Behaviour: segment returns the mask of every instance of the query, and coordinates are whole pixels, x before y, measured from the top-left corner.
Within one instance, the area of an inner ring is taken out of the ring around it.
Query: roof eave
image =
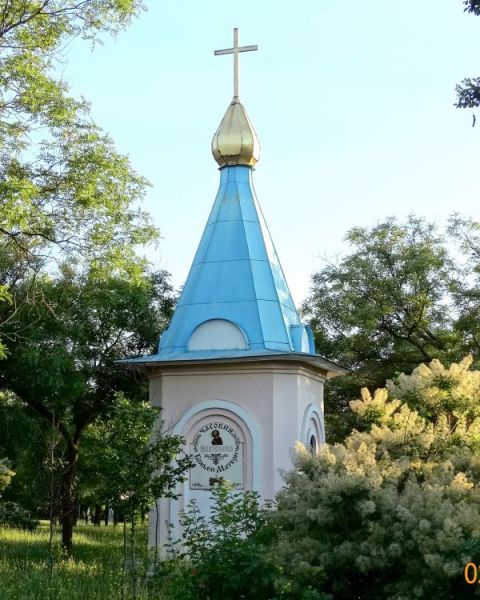
[[[169,360],[165,357],[155,360],[156,355],[134,359],[121,360],[117,363],[146,372],[155,369],[179,366],[190,366],[205,364],[230,364],[250,362],[299,362],[323,371],[328,379],[350,373],[352,370],[341,366],[318,355],[302,353],[271,353],[263,355],[226,357],[190,358]]]

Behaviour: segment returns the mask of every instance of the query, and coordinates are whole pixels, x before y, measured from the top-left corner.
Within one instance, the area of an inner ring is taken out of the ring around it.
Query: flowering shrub
[[[278,494],[276,507],[268,512],[260,510],[255,492],[234,492],[223,486],[214,488],[215,508],[211,519],[206,519],[193,504],[183,519],[184,532],[183,549],[169,565],[177,595],[165,595],[169,598],[312,600],[454,600],[474,597],[480,586],[468,585],[463,578],[466,563],[480,564],[480,371],[470,371],[471,358],[446,368],[437,361],[419,367],[410,375],[402,375],[372,395],[363,389],[361,399],[350,402],[359,426],[340,444],[324,445],[314,457],[299,444],[296,460],[296,469],[286,475],[286,487]]]
[[[316,458],[300,447],[297,458],[297,469],[286,476],[287,487],[278,495],[278,509],[273,518],[280,533],[268,550],[276,559],[277,572],[276,591],[279,598],[357,599],[378,598],[409,600],[416,598],[453,599],[472,596],[475,591],[464,583],[463,570],[467,562],[480,562],[480,455],[478,449],[480,394],[480,371],[468,371],[472,360],[467,359],[447,369],[437,361],[418,367],[410,376],[402,375],[385,390],[379,390],[372,396],[364,389],[361,400],[352,401],[351,406],[367,431],[352,431],[343,444],[324,445]]]

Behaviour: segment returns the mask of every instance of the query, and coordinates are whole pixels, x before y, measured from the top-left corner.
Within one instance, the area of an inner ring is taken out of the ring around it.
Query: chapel
[[[149,378],[151,404],[160,407],[164,431],[184,436],[186,452],[192,455],[195,465],[180,488],[178,500],[159,499],[150,515],[149,544],[161,547],[167,540],[169,522],[178,535],[179,513],[194,499],[202,512],[207,513],[211,507],[210,490],[218,482],[228,480],[239,489],[257,490],[263,500],[272,499],[282,486],[282,470],[292,469],[292,454],[297,443],[301,442],[314,454],[324,441],[323,388],[325,380],[348,371],[316,354],[311,328],[300,319],[253,187],[253,171],[260,158],[260,141],[239,97],[238,62],[240,53],[255,50],[257,46],[239,46],[238,32],[234,29],[234,47],[214,52],[218,54],[234,54],[234,95],[212,139],[212,154],[218,165],[220,177],[219,188],[170,325],[161,337],[156,354],[128,361],[142,370]]]

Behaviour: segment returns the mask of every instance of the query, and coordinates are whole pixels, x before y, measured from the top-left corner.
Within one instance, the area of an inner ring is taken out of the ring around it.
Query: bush
[[[273,583],[271,567],[266,560],[266,547],[273,534],[269,520],[270,505],[260,506],[259,495],[252,491],[236,491],[226,483],[212,488],[213,505],[211,517],[207,518],[201,514],[194,501],[180,519],[183,530],[182,539],[174,541],[170,547],[170,559],[160,564],[157,574],[161,581],[161,587],[166,597],[172,600],[189,600],[225,598],[231,599],[242,598],[260,600],[270,598]]]
[[[402,375],[385,390],[378,390],[372,397],[367,390],[362,390],[362,399],[350,403],[363,431],[353,431],[342,444],[324,445],[316,458],[300,448],[296,470],[287,475],[287,486],[277,497],[277,510],[273,516],[278,535],[267,550],[276,565],[275,598],[294,599],[367,600],[371,599],[406,600],[420,599],[453,600],[475,596],[475,589],[464,582],[464,566],[470,562],[478,563],[480,544],[480,455],[479,448],[480,416],[480,371],[469,371],[471,359],[465,360],[446,369],[439,361],[419,367],[410,375]]]
[[[0,504],[0,524],[10,527],[24,530],[33,531],[37,528],[39,522],[32,517],[30,512],[22,508],[21,506],[14,502],[4,502]]]

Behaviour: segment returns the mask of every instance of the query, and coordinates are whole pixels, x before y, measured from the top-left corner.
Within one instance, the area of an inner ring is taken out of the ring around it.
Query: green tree
[[[57,263],[67,257],[105,274],[117,270],[131,271],[139,267],[133,248],[154,239],[157,234],[146,215],[139,210],[136,201],[142,198],[147,182],[133,171],[127,159],[116,152],[110,139],[91,120],[87,103],[73,99],[59,74],[64,46],[77,36],[95,43],[106,33],[114,33],[125,27],[143,6],[139,0],[23,0],[14,2],[3,0],[0,7],[0,334],[19,306],[35,297],[35,273],[56,270]],[[27,279],[31,286],[23,285]]]
[[[388,385],[388,390],[378,390],[372,397],[365,389],[362,399],[351,403],[363,431],[353,431],[342,444],[324,445],[316,458],[300,448],[296,469],[287,476],[287,487],[278,495],[278,509],[272,516],[278,534],[267,550],[275,570],[275,598],[354,600],[384,598],[395,600],[430,598],[448,599],[469,598],[476,592],[464,582],[463,572],[466,564],[477,559],[480,541],[480,487],[480,371],[470,371],[471,357],[447,368],[434,359],[429,366],[421,365],[410,375],[402,375]]]
[[[83,459],[87,472],[95,472],[96,491],[97,497],[107,505],[124,515],[124,528],[129,521],[129,545],[125,533],[124,559],[129,558],[132,598],[136,597],[138,583],[136,541],[136,521],[161,497],[177,498],[176,487],[179,482],[183,481],[185,473],[194,463],[183,451],[184,440],[181,436],[162,433],[159,418],[159,411],[148,403],[132,402],[121,394],[112,409],[108,419],[97,419],[85,433],[85,451]]]
[[[4,499],[14,501],[24,508],[38,516],[46,517],[48,513],[47,480],[45,468],[46,443],[52,424],[33,418],[33,411],[12,393],[0,394],[0,456],[8,456],[16,475],[11,484],[5,492]]]
[[[46,278],[36,283],[45,301],[22,305],[9,333],[8,359],[0,362],[0,384],[13,391],[37,417],[56,427],[64,439],[66,468],[63,474],[62,513],[63,544],[67,550],[71,548],[75,505],[75,480],[82,433],[96,418],[107,414],[114,404],[119,391],[123,391],[134,400],[143,400],[145,393],[144,385],[115,362],[128,356],[146,354],[152,351],[157,341],[159,333],[168,321],[174,303],[166,273],[146,274],[134,281],[115,276],[97,278],[96,273],[76,274],[66,267],[61,276],[50,280]]]
[[[115,367],[113,360],[151,348],[165,316],[159,309],[161,281],[145,275],[145,262],[136,254],[136,247],[159,237],[148,216],[137,207],[148,183],[133,170],[127,158],[118,154],[108,136],[91,119],[87,102],[72,98],[60,75],[64,48],[72,39],[81,38],[93,43],[102,41],[103,34],[120,32],[142,9],[141,0],[22,0],[18,2],[0,1],[0,318],[0,357],[8,356],[0,365],[0,385],[11,390],[35,414],[56,426],[66,442],[68,467],[64,475],[62,519],[64,546],[71,547],[73,514],[73,493],[79,441],[83,429],[114,400],[114,390],[126,389],[134,396],[139,393],[139,384]]]
[[[439,357],[448,360],[462,356],[466,350],[462,342],[462,336],[454,328],[455,315],[452,306],[451,285],[456,276],[455,266],[449,256],[444,237],[440,236],[434,226],[412,215],[404,225],[393,218],[371,228],[353,228],[345,236],[352,248],[351,253],[336,263],[327,265],[314,275],[311,293],[304,306],[304,312],[314,330],[317,347],[320,353],[353,369],[353,373],[328,383],[326,414],[328,440],[342,439],[350,429],[348,402],[364,386],[375,388],[384,386],[387,379],[402,371],[409,372],[420,362]]]
[[[184,474],[192,465],[191,459],[185,455],[182,449],[184,442],[183,437],[162,432],[159,411],[147,402],[133,402],[121,394],[105,418],[99,418],[89,426],[85,433],[85,451],[82,461],[89,481],[89,472],[95,473],[97,477],[96,497],[103,503],[107,503],[126,516],[133,523],[137,517],[143,515],[157,499],[163,496],[174,497],[176,484],[182,480]]]
[[[452,283],[452,293],[458,316],[454,326],[462,338],[464,349],[478,357],[480,352],[480,321],[479,317],[480,311],[480,223],[468,218],[464,218],[457,214],[452,216],[449,222],[449,233],[452,239],[456,241],[463,258],[463,263],[459,266],[457,274]]]

